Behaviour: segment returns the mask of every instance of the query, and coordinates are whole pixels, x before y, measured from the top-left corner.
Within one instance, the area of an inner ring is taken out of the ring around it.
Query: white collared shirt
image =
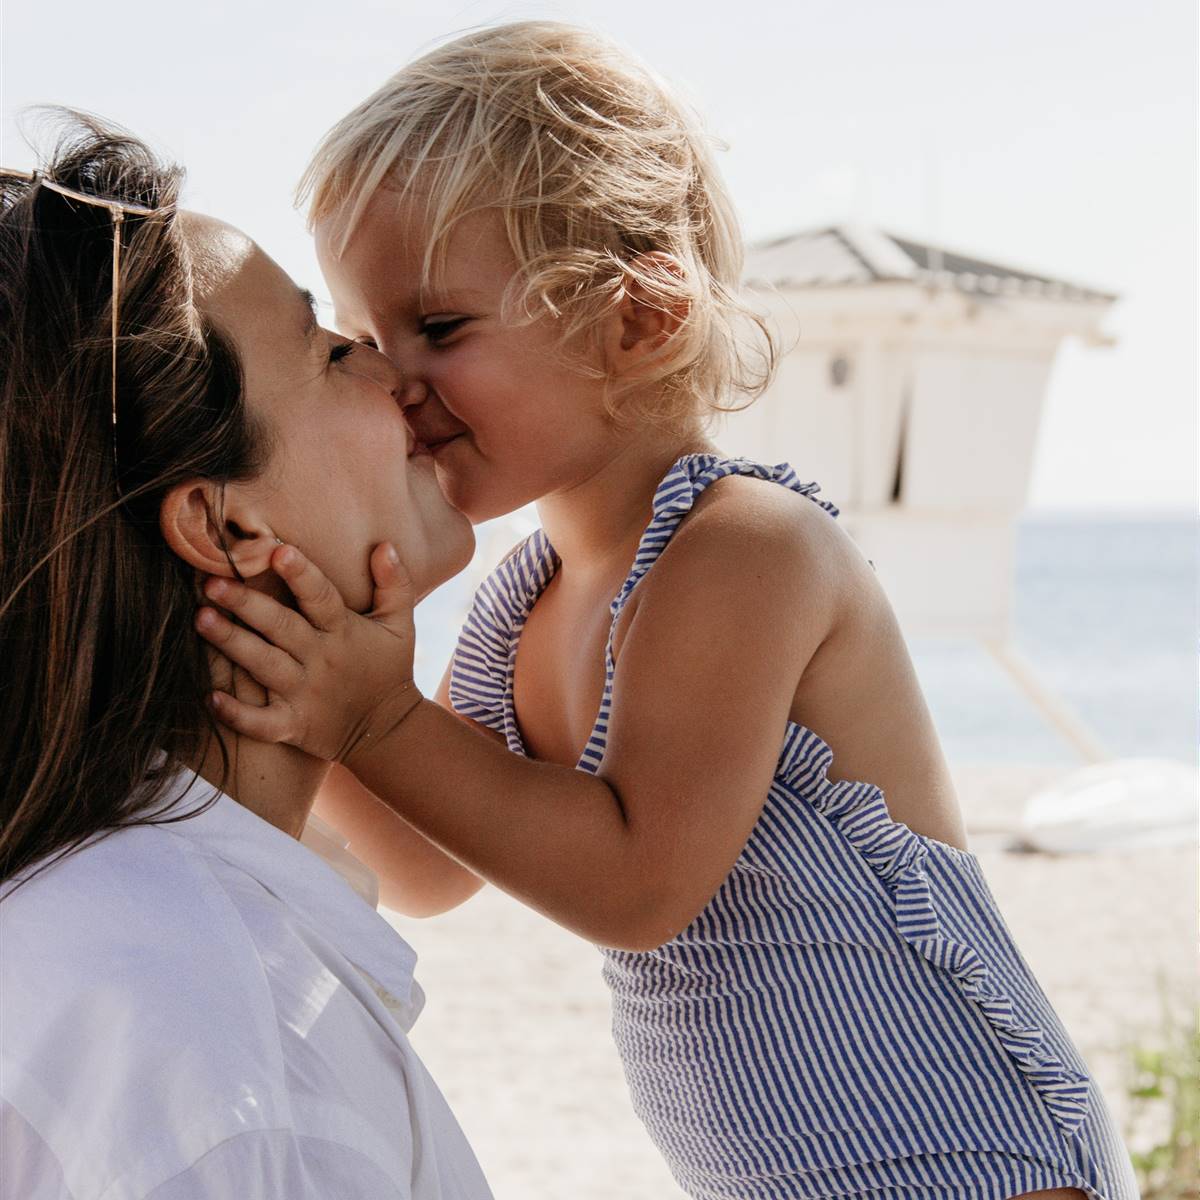
[[[121,829],[55,864],[0,903],[0,1197],[30,1200],[486,1200],[491,1194],[465,1137],[406,1036],[424,1001],[412,975],[415,953],[353,887],[370,892],[364,868],[328,840],[328,830],[309,828],[303,845],[221,793],[212,807],[197,817],[169,824]],[[190,811],[215,791],[197,780],[176,812]],[[175,783],[179,795],[194,779],[189,771]]]

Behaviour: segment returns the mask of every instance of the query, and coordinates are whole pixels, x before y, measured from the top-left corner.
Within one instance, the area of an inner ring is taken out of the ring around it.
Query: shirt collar
[[[408,1008],[420,1007],[422,996],[412,977],[417,954],[362,895],[374,883],[364,881],[370,872],[334,840],[330,827],[314,819],[305,832],[305,844],[286,834],[192,772],[184,769],[172,784],[166,802],[173,810],[188,811],[215,797],[213,804],[197,815],[160,826],[185,839],[201,853],[211,855],[250,875],[338,949],[350,962]]]

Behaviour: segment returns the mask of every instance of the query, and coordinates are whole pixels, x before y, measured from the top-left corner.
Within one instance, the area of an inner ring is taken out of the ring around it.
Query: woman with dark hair
[[[490,1193],[459,1127],[405,1036],[422,1004],[410,949],[359,894],[371,889],[332,848],[323,862],[306,820],[328,765],[285,746],[250,743],[216,726],[204,701],[215,684],[249,697],[253,685],[204,651],[192,628],[200,579],[219,574],[278,589],[269,561],[281,541],[302,546],[362,609],[371,601],[370,547],[394,544],[425,592],[463,567],[473,547],[469,523],[442,498],[429,458],[417,454],[402,411],[414,399],[386,358],[319,328],[309,298],[242,233],[176,209],[181,176],[126,134],[74,114],[43,173],[0,172],[0,971],[0,1194],[31,1200],[105,1198],[477,1198]]]

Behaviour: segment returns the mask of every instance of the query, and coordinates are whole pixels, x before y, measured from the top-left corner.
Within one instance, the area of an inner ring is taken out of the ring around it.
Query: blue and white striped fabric
[[[832,749],[810,729],[790,724],[764,809],[733,869],[703,912],[676,938],[649,953],[602,950],[613,1001],[613,1029],[635,1108],[683,1189],[696,1200],[784,1200],[863,1196],[877,1200],[997,1200],[1052,1187],[1078,1187],[1095,1200],[1131,1200],[1138,1195],[1128,1156],[1085,1065],[1013,942],[974,855],[925,837],[890,819],[881,790],[870,783],[829,780]],[[456,711],[504,734],[512,751],[525,754],[512,702],[517,643],[529,613],[559,564],[543,531],[518,546],[482,585],[461,633],[449,690]],[[661,483],[631,573],[612,604],[613,621],[702,491],[732,473],[777,482],[838,513],[789,468],[694,454],[678,460]],[[613,670],[610,636],[604,701],[578,767],[595,773],[606,748]]]

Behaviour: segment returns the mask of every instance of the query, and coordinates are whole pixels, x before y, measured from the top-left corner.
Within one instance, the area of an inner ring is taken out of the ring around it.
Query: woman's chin
[[[451,552],[446,556],[445,569],[438,583],[443,583],[456,576],[471,563],[476,546],[474,529],[467,517],[458,512],[454,539],[447,538],[447,547]]]
[[[424,563],[410,568],[418,599],[423,599],[431,592],[457,575],[468,566],[472,559],[475,547],[474,530],[466,517],[456,511],[454,520],[438,533],[436,543],[429,547]]]
[[[448,579],[460,573],[472,562],[476,547],[476,539],[473,525],[465,515],[459,514],[461,518],[460,525],[461,537],[460,541],[459,552],[453,559],[450,570],[446,577]]]

